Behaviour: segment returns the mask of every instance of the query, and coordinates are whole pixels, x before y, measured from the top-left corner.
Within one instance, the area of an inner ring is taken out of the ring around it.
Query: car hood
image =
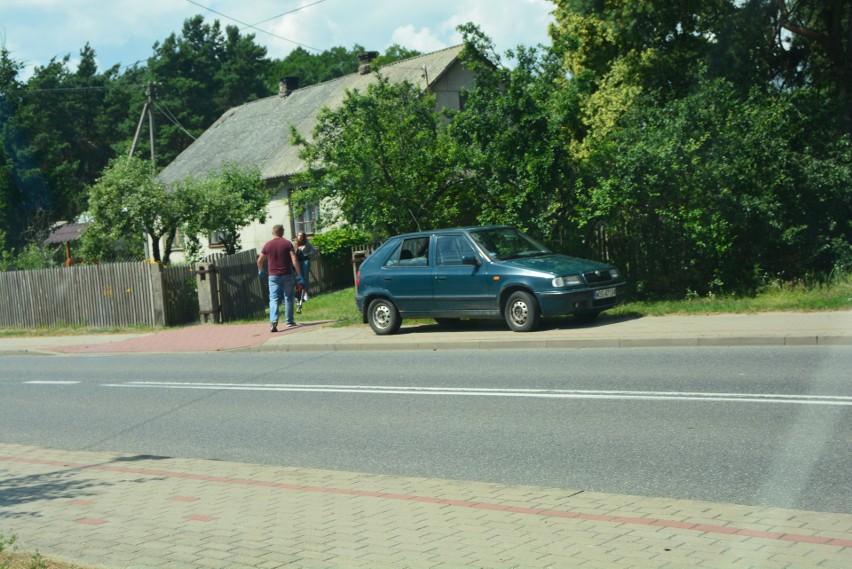
[[[586,259],[558,254],[553,254],[546,256],[495,261],[495,264],[523,270],[550,274],[554,276],[562,276],[582,273],[590,271],[611,269],[612,265]]]

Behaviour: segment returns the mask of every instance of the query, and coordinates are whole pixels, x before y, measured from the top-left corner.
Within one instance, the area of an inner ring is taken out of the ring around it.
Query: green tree
[[[551,29],[551,35],[558,50],[564,53],[566,70],[575,78],[585,77],[591,88],[584,105],[585,119],[593,135],[606,133],[637,100],[661,105],[695,91],[702,77],[727,79],[746,95],[751,87],[771,88],[781,83],[788,88],[815,87],[842,101],[844,116],[849,120],[849,87],[852,83],[852,48],[849,44],[852,13],[852,0],[749,0],[742,2],[731,0],[653,2],[649,0],[555,0],[555,24]]]
[[[403,47],[398,44],[392,44],[374,60],[371,67],[373,71],[379,71],[383,66],[402,60],[411,58],[422,54],[420,51]]]
[[[703,62],[716,39],[720,22],[734,10],[734,2],[730,0],[654,2],[650,0],[556,0],[555,24],[550,31],[558,51],[564,53],[565,68],[572,77],[582,80],[587,90],[582,102],[582,111],[590,136],[605,135],[614,128],[620,116],[627,111],[639,100],[661,104],[686,95],[698,82]]]
[[[338,78],[356,72],[359,67],[358,56],[366,50],[356,43],[350,50],[340,46],[331,48],[320,53],[313,54],[300,47],[295,49],[282,59],[271,62],[267,83],[269,89],[277,90],[280,78],[290,76],[298,77],[300,88]],[[375,59],[372,65],[372,70],[377,71],[383,66],[400,60],[420,55],[419,51],[407,49],[394,43]]]
[[[156,180],[150,162],[134,157],[124,157],[115,159],[89,191],[89,212],[93,221],[83,234],[82,250],[85,257],[109,260],[115,258],[117,252],[127,256],[142,258],[146,239],[150,242],[153,261],[168,263],[175,234],[187,215],[188,204],[182,192],[169,192],[164,185]],[[161,257],[160,242],[165,236],[165,248]]]
[[[852,78],[852,0],[776,0],[771,3],[773,20],[776,25],[779,42],[785,41],[781,29],[793,35],[788,41],[787,51],[792,55],[787,61],[790,72],[798,71],[813,85],[831,90],[846,100],[851,96]]]
[[[17,75],[24,65],[14,60],[5,46],[0,46],[0,236],[3,236],[1,253],[7,248],[22,243],[6,243],[7,235],[20,236],[23,232],[23,199],[17,159],[19,140],[16,114],[20,100],[19,93],[21,85]]]
[[[606,236],[600,243],[628,273],[630,281],[640,293],[653,297],[728,291],[751,292],[766,279],[793,280],[830,272],[837,264],[849,260],[852,235],[852,190],[844,180],[852,174],[852,147],[848,134],[815,129],[837,110],[814,92],[765,92],[755,89],[744,99],[728,81],[704,81],[696,93],[661,107],[638,105],[623,116],[616,131],[594,142],[586,168],[578,215],[590,235],[601,229]],[[815,110],[811,115],[801,113],[801,107]]]
[[[371,230],[378,235],[389,235],[411,230],[468,222],[473,219],[474,200],[469,196],[470,174],[457,159],[454,145],[446,131],[446,123],[435,109],[435,97],[408,82],[395,83],[382,76],[364,92],[348,91],[342,106],[320,112],[311,143],[292,129],[294,142],[302,147],[301,156],[307,165],[307,170],[294,178],[295,184],[304,186],[293,197],[294,206],[331,199],[338,208],[342,219],[353,225]],[[325,224],[336,220],[324,219]]]
[[[223,245],[227,254],[235,254],[240,247],[240,230],[254,221],[265,222],[267,214],[267,206],[275,191],[264,183],[257,169],[246,169],[232,164],[227,165],[204,180],[189,179],[178,185],[176,191],[189,206],[183,231],[190,251],[196,254],[200,247],[199,239],[203,235],[209,235],[215,232],[221,236]]]
[[[268,88],[277,91],[280,78],[287,76],[299,77],[299,85],[303,87],[323,82],[356,72],[358,68],[358,54],[364,51],[364,48],[356,44],[350,51],[341,46],[330,48],[318,54],[313,54],[301,47],[295,49],[282,59],[272,61],[267,78]]]
[[[126,112],[126,106],[111,94],[118,71],[117,66],[100,74],[97,69],[94,50],[87,44],[80,52],[81,58],[76,71],[69,70],[69,56],[52,60],[45,66],[36,68],[32,77],[24,84],[13,85],[8,93],[3,130],[5,160],[11,167],[10,178],[15,180],[19,195],[15,202],[21,226],[42,234],[55,220],[73,220],[86,209],[86,186],[94,182],[113,154],[112,146],[121,136],[113,121],[119,112]]]
[[[226,111],[230,108],[271,94],[260,78],[268,74],[268,61],[265,48],[254,43],[254,35],[240,36],[237,27],[227,26],[224,33],[217,19],[212,24],[204,23],[204,18],[199,15],[185,21],[180,35],[172,34],[162,42],[154,44],[154,54],[148,61],[149,80],[156,82],[155,106],[157,111],[156,144],[157,164],[165,166]],[[146,142],[140,145],[140,152],[149,153]]]
[[[462,55],[465,65],[476,74],[475,87],[465,92],[465,109],[455,115],[449,129],[458,149],[458,159],[471,174],[471,182],[476,184],[477,218],[480,223],[513,224],[543,239],[555,247],[575,248],[577,231],[568,221],[574,208],[574,185],[575,171],[569,151],[571,141],[581,127],[579,120],[579,100],[574,84],[565,84],[560,58],[548,48],[529,49],[522,46],[506,54],[515,60],[514,68],[504,67],[490,40],[473,24],[460,27],[464,35],[466,48]]]

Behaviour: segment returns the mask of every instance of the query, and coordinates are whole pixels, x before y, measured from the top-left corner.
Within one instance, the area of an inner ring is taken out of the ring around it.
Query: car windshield
[[[494,228],[471,232],[472,239],[493,259],[500,260],[534,257],[554,254],[550,250],[522,232],[514,228]]]

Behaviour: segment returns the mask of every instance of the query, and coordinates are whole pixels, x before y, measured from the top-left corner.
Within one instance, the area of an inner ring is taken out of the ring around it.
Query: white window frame
[[[296,235],[302,230],[307,236],[315,235],[320,211],[320,205],[318,202],[310,205],[305,205],[303,211],[299,212],[297,207],[293,209],[293,219]]]

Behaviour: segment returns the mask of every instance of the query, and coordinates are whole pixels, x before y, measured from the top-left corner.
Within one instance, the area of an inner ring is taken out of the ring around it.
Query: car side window
[[[462,235],[448,235],[446,236],[438,236],[437,241],[437,264],[443,266],[453,266],[462,265],[464,256],[474,256],[475,254],[472,247]]]
[[[391,255],[385,265],[386,267],[401,266],[405,267],[416,266],[428,266],[429,244],[429,236],[405,239],[395,253]]]

